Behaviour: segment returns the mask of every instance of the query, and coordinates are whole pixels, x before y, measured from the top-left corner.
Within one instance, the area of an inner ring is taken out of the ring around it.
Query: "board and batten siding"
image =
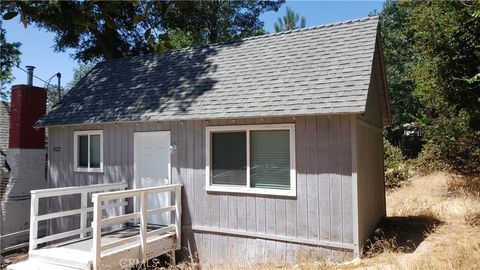
[[[352,115],[334,115],[330,116],[284,117],[256,119],[173,121],[64,126],[49,128],[49,187],[75,186],[126,181],[131,189],[133,185],[134,132],[158,131],[171,130],[171,143],[177,145],[177,151],[172,154],[172,183],[184,183],[182,195],[182,240],[185,252],[200,260],[204,265],[217,264],[226,261],[235,263],[277,261],[293,261],[301,253],[314,251],[328,257],[343,260],[351,258],[353,249],[352,170]],[[270,124],[295,123],[296,142],[297,197],[292,197],[233,193],[209,192],[205,190],[205,126]],[[103,130],[104,173],[74,172],[73,143],[74,130]],[[51,207],[70,207],[78,203],[74,199],[59,201]],[[72,219],[57,224],[57,228],[73,228],[78,220]]]
[[[384,177],[384,162],[382,110],[383,111],[381,98],[386,98],[379,93],[383,87],[384,80],[380,79],[384,76],[379,54],[380,50],[378,42],[377,42],[375,54],[373,61],[371,81],[368,93],[365,113],[356,117],[355,122],[354,133],[356,133],[354,146],[357,157],[354,166],[354,170],[356,173],[357,195],[358,215],[358,248],[362,248],[368,239],[377,227],[380,220],[386,216],[385,186]]]

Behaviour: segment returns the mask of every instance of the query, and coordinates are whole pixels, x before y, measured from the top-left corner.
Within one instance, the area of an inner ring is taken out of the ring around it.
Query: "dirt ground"
[[[15,251],[13,252],[7,253],[3,255],[1,260],[0,269],[5,269],[8,265],[12,264],[28,259],[28,252],[26,249],[22,249],[22,250]]]
[[[363,259],[337,264],[320,259],[308,260],[289,268],[298,269],[423,269],[480,269],[480,177],[465,177],[444,173],[437,173],[425,176],[416,176],[411,179],[400,188],[387,192],[387,218],[381,222],[364,253]],[[2,266],[26,259],[26,250],[5,256]],[[286,267],[273,264],[258,266],[257,269],[277,269]],[[189,265],[183,264],[177,269],[198,269],[198,265]]]

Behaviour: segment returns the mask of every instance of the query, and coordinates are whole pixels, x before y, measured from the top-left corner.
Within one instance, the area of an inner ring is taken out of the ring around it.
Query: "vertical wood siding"
[[[323,255],[344,259],[345,253],[349,254],[351,245],[353,249],[351,153],[351,115],[342,116],[318,116],[279,118],[194,121],[184,121],[89,125],[50,128],[50,147],[60,147],[60,152],[49,152],[49,187],[57,187],[126,181],[132,186],[134,176],[133,167],[133,132],[171,130],[171,144],[176,144],[178,150],[172,154],[172,182],[184,184],[182,196],[183,210],[182,218],[183,232],[182,243],[193,256],[199,258],[206,265],[228,259],[231,263],[237,258],[238,263],[244,263],[248,258],[261,261],[270,258],[281,261],[294,260],[298,252],[318,251]],[[205,127],[220,125],[267,124],[273,123],[296,123],[296,147],[297,197],[235,194],[217,192],[207,193],[205,189]],[[103,129],[104,151],[104,173],[73,172],[73,131],[78,130],[96,130]],[[338,249],[325,246],[305,245],[296,242],[276,241],[261,237],[248,237],[229,234],[228,231],[319,241],[341,245],[348,248]],[[75,203],[74,200],[59,200],[52,207],[67,207]],[[56,224],[55,229],[74,226],[75,220],[69,220],[67,224]],[[224,231],[222,233],[208,231],[209,229]]]
[[[361,116],[357,116],[355,123],[356,127],[357,167],[358,221],[358,243],[360,249],[374,231],[380,219],[386,215],[383,150],[382,113],[381,98],[383,98],[381,92],[383,88],[382,66],[380,62],[379,47],[377,43],[373,61],[371,80],[368,93],[365,113]]]

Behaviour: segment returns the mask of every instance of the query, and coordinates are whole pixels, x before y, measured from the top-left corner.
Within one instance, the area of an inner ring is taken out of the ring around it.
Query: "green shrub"
[[[403,182],[407,180],[410,176],[409,167],[405,160],[405,158],[399,148],[392,145],[389,141],[384,138],[383,140],[384,144],[384,170],[386,186],[388,188],[392,188],[397,187]]]
[[[437,171],[443,171],[447,170],[466,175],[480,175],[480,139],[469,137],[463,137],[441,143],[438,143],[432,140],[427,142],[415,162],[416,169],[420,174],[425,174]]]
[[[450,170],[450,166],[443,160],[442,155],[442,147],[438,144],[433,143],[428,141],[423,147],[423,148],[416,160],[413,161],[415,168],[416,172],[421,173],[419,174],[425,175],[432,172]]]
[[[444,170],[448,170],[467,175],[480,175],[480,132],[472,130],[466,123],[468,120],[461,117],[450,119],[439,119],[426,129],[426,141],[420,154],[415,163],[417,171],[424,174],[436,171]]]

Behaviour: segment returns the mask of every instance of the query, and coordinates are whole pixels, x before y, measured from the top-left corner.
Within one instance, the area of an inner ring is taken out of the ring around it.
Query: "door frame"
[[[132,184],[133,189],[137,189],[138,171],[138,163],[137,165],[138,157],[138,151],[139,147],[138,146],[140,137],[156,135],[165,134],[169,135],[168,136],[168,143],[169,147],[168,160],[168,168],[167,166],[169,184],[172,184],[171,171],[171,159],[172,161],[170,148],[171,144],[171,131],[157,131],[145,132],[139,131],[141,132],[134,132],[134,157],[133,164],[134,169],[133,186]],[[138,202],[136,197],[134,197],[133,200],[134,207],[134,211],[138,211],[139,207]]]

